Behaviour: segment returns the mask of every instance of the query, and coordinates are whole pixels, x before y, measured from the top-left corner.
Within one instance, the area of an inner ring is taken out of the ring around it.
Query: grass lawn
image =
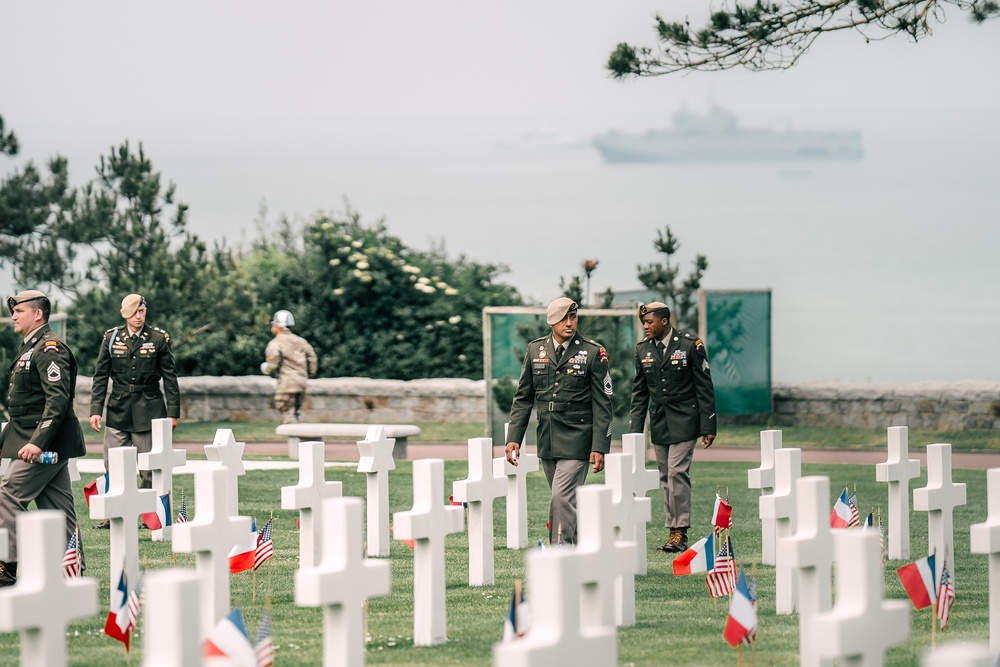
[[[784,446],[789,447],[841,449],[873,449],[886,447],[886,429],[827,429],[796,427],[772,427],[782,429]],[[272,442],[284,440],[275,434],[276,422],[180,422],[173,435],[176,442],[212,442],[217,428],[231,428],[239,440],[246,442]],[[910,429],[908,434],[911,453],[918,446],[939,442],[951,443],[955,451],[1000,450],[1000,431],[955,431],[947,432]],[[413,442],[464,442],[471,438],[485,436],[484,426],[479,423],[421,423],[421,435],[409,439]],[[759,447],[760,431],[766,426],[732,425],[722,424],[717,441],[719,447]],[[101,443],[103,436],[92,431],[88,422],[82,422],[85,435],[89,443]]]
[[[468,544],[466,535],[449,536],[446,549],[448,643],[437,647],[413,647],[413,550],[394,540],[391,547],[392,596],[370,599],[368,622],[370,637],[366,661],[373,665],[490,665],[492,644],[500,638],[515,578],[524,578],[524,552],[505,549],[503,502],[495,504],[496,585],[474,588],[468,586]],[[737,654],[721,637],[729,603],[710,599],[702,574],[674,578],[668,557],[652,550],[664,540],[662,495],[653,491],[653,517],[648,534],[649,574],[636,580],[637,626],[618,630],[619,665],[736,665]],[[250,572],[231,577],[232,605],[243,607],[252,638],[261,614],[270,603],[277,665],[321,665],[321,610],[295,607],[293,585],[298,553],[297,512],[280,510],[280,487],[297,483],[297,470],[252,471],[240,480],[241,513],[255,516],[260,526],[273,511],[275,557],[257,573],[255,601]],[[957,598],[946,638],[988,638],[987,557],[969,553],[969,524],[985,521],[985,471],[955,470],[955,480],[968,484],[969,504],[957,510],[954,519],[957,558]],[[691,530],[691,542],[707,532],[716,487],[728,488],[735,511],[732,535],[738,561],[750,570],[761,554],[756,492],[746,489],[747,463],[695,463],[695,514],[700,525]],[[774,615],[774,568],[757,565],[759,631],[754,658],[762,665],[793,665],[798,663],[798,617]],[[102,634],[106,610],[100,616],[73,624],[68,634],[70,665],[130,665],[122,646]],[[803,464],[803,475],[830,475],[832,495],[845,484],[856,485],[862,511],[887,502],[886,485],[875,482],[873,466]],[[109,595],[109,532],[92,530],[81,490],[87,478],[74,486],[90,574],[101,583],[100,609],[107,610]],[[913,612],[910,641],[888,653],[888,665],[913,665],[930,643],[931,611]],[[529,475],[529,536],[543,536],[549,492],[541,472]],[[392,512],[410,509],[412,501],[411,463],[399,462],[389,481]],[[174,565],[169,544],[151,542],[147,531],[140,534],[140,559],[148,571]],[[351,466],[328,469],[327,478],[343,481],[344,495],[365,497],[366,477]],[[922,512],[911,515],[911,554],[925,553],[927,543],[927,520]],[[18,634],[1,634],[0,665],[18,665]],[[883,577],[887,598],[906,599],[894,570],[903,562],[890,562]],[[175,477],[175,504],[185,488],[190,519],[197,514],[191,476]],[[451,481],[467,477],[466,461],[449,461],[445,463],[446,493],[451,491]],[[140,665],[143,655],[142,632],[133,641],[132,663]],[[177,554],[178,567],[193,568],[193,555]],[[603,475],[591,475],[590,483],[603,483]],[[910,488],[925,485],[925,472]]]

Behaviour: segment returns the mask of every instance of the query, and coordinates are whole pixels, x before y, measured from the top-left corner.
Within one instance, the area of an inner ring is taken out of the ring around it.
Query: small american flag
[[[945,558],[942,568],[941,578],[937,595],[937,615],[940,622],[940,628],[943,630],[947,627],[951,608],[955,598],[955,592],[953,583],[947,568],[947,558]]]
[[[179,513],[177,517],[177,523],[183,523],[187,521],[187,517],[186,500],[183,488],[181,493],[182,497],[181,502]]]
[[[856,491],[849,499],[849,505],[851,517],[848,523],[848,527],[855,527],[860,526],[860,519],[858,509],[858,503]]]
[[[78,527],[71,536],[62,564],[67,577],[79,577],[82,573],[82,558],[80,544],[77,538]]]
[[[274,656],[274,649],[269,614],[265,613],[262,617],[259,625],[254,645],[254,649],[257,660],[257,667],[272,667]]]
[[[139,617],[142,601],[143,572],[140,572],[136,586],[129,591],[128,596],[127,603],[129,623],[129,628],[134,628]]]
[[[882,566],[885,567],[886,563],[886,554],[885,537],[881,515],[879,510],[878,519],[878,524],[880,543]]]
[[[707,575],[706,581],[712,598],[716,598],[731,594],[736,585],[736,578],[737,574],[731,539],[727,538],[715,560],[713,569]]]
[[[273,555],[272,531],[273,517],[271,517],[258,536],[253,568],[256,570],[267,560]]]

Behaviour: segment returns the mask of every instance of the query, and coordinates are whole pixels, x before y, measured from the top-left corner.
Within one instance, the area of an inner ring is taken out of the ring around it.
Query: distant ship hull
[[[851,131],[798,131],[736,130],[722,133],[690,133],[678,131],[651,131],[641,135],[610,133],[594,138],[593,143],[607,162],[615,163],[654,162],[673,162],[677,163],[818,160],[854,160],[862,157],[860,132]]]
[[[673,114],[674,128],[667,130],[651,130],[643,134],[608,133],[592,140],[606,161],[615,163],[636,162],[667,162],[682,163],[705,162],[730,162],[858,159],[862,157],[860,133],[855,131],[831,131],[748,129],[741,128],[734,115],[714,105],[705,114],[692,113],[683,108]]]

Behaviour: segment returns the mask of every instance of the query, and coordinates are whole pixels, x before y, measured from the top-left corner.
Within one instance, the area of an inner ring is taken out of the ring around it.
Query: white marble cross
[[[507,478],[506,508],[506,545],[508,549],[522,549],[528,545],[527,496],[526,474],[539,471],[539,460],[536,454],[528,454],[522,440],[517,466],[510,464],[504,456],[493,459],[493,471],[495,476]],[[509,425],[505,423],[505,439]]]
[[[612,667],[617,665],[617,630],[612,626],[595,626],[583,627],[580,622],[580,585],[584,578],[582,562],[575,547],[529,551],[527,555],[527,573],[532,619],[531,627],[526,635],[513,641],[493,644],[493,667],[550,667],[554,665],[585,665],[589,667]]]
[[[493,475],[491,438],[470,438],[468,442],[468,479],[453,481],[453,499],[468,504],[469,572],[469,586],[493,585],[495,580],[494,567],[494,500],[506,494],[506,479]]]
[[[204,446],[207,459],[218,463],[226,469],[228,482],[227,487],[227,510],[230,516],[235,517],[239,515],[238,477],[244,476],[246,472],[242,459],[245,449],[245,443],[236,441],[232,429],[217,429],[213,444]]]
[[[830,486],[828,477],[811,476],[798,479],[797,485],[797,507],[796,530],[794,535],[782,538],[778,544],[777,558],[780,567],[794,569],[798,575],[798,591],[800,666],[818,666],[832,665],[831,661],[821,659],[815,652],[815,644],[809,634],[812,628],[810,621],[815,615],[829,610],[831,606],[831,585],[833,550],[828,508]]]
[[[635,536],[641,534],[645,536],[648,522],[651,518],[651,500],[644,496],[636,496],[633,492],[633,454],[619,453],[605,455],[605,484],[611,491],[611,516],[615,531],[614,535],[616,540],[635,544],[635,551],[640,550]],[[621,575],[615,579],[615,620],[617,626],[630,627],[635,624],[635,575],[639,573],[640,560],[637,556],[634,573]],[[641,564],[645,565],[644,553]]]
[[[833,537],[837,573],[851,573],[837,578],[836,602],[830,610],[812,617],[809,635],[819,657],[829,660],[840,660],[840,664],[874,666],[883,665],[886,650],[891,646],[905,642],[909,638],[910,603],[902,600],[883,600],[883,571],[878,535],[873,531],[856,531],[838,530]]]
[[[195,472],[195,516],[193,520],[176,524],[172,541],[174,553],[196,553],[196,567],[200,588],[200,614],[202,633],[208,634],[220,619],[230,612],[230,576],[228,556],[233,546],[244,540],[251,529],[251,518],[229,515],[228,498],[229,471],[225,467],[202,468]]]
[[[991,650],[985,642],[960,640],[953,640],[941,644],[936,648],[932,648],[924,652],[921,662],[921,667],[996,667],[996,652]]]
[[[358,472],[366,473],[367,489],[367,555],[372,556],[389,556],[390,550],[388,472],[395,469],[393,453],[395,439],[385,437],[383,426],[369,426],[365,440],[357,442],[359,457]]]
[[[782,430],[765,430],[760,432],[761,465],[757,468],[748,470],[748,488],[760,490],[762,495],[770,494],[773,490],[775,481],[774,464],[775,452],[782,449]],[[776,541],[776,528],[774,519],[765,519],[761,516],[762,544],[761,564],[766,565],[774,565],[776,561],[775,549]]]
[[[199,615],[199,581],[195,572],[187,569],[172,568],[156,571],[146,576],[142,594],[145,599],[143,627],[144,634],[143,667],[199,667],[202,663],[202,633]]]
[[[645,433],[633,434],[622,435],[622,454],[632,455],[632,490],[638,504],[644,501],[649,508],[649,516],[644,520],[648,523],[651,519],[651,501],[647,496],[648,492],[659,487],[659,474],[657,469],[646,469]],[[647,526],[636,526],[635,535],[637,563],[636,575],[647,575]],[[648,511],[639,509],[640,514]]]
[[[438,458],[413,461],[413,507],[410,511],[394,513],[394,537],[399,540],[414,540],[414,646],[429,646],[447,642],[445,555],[445,539],[448,534],[461,532],[464,527],[464,510],[460,507],[444,504],[444,462]]]
[[[66,519],[62,513],[54,510],[18,513],[17,526],[19,565],[16,585],[0,589],[0,632],[21,632],[21,665],[25,667],[61,667],[67,664],[66,630],[72,620],[95,616],[98,612],[99,583],[91,577],[67,578],[63,573],[62,562],[66,539]]]
[[[987,520],[983,523],[975,524],[970,527],[970,549],[972,553],[988,554],[989,588],[989,641],[990,649],[994,655],[1000,654],[1000,468],[992,468],[987,473],[987,505],[988,509]]]
[[[635,565],[635,542],[616,541],[616,528],[612,506],[612,489],[605,485],[584,485],[577,488],[577,501],[578,515],[587,519],[578,523],[576,550],[579,556],[582,589],[580,605],[581,625],[586,626],[600,625],[613,628],[617,622],[616,616],[622,619],[624,625],[635,625],[634,585]],[[631,600],[616,595],[616,591],[623,592],[626,586],[615,586],[626,577],[632,582]]]
[[[110,470],[108,492],[91,496],[90,514],[93,519],[110,519],[110,563],[109,574],[110,590],[114,590],[120,578],[119,566],[123,563],[128,581],[137,582],[139,573],[138,540],[138,520],[141,514],[155,511],[158,500],[154,489],[138,489],[137,484],[137,451],[135,447],[113,447],[108,450]]]
[[[801,473],[801,450],[797,448],[775,450],[775,486],[771,494],[761,496],[759,500],[759,515],[761,519],[775,521],[775,537],[779,541],[783,538],[792,536],[796,530],[797,483]],[[796,610],[797,598],[797,580],[792,569],[786,564],[777,563],[775,570],[775,601],[777,614],[790,614]]]
[[[365,559],[361,543],[363,502],[357,498],[332,498],[323,500],[323,550],[322,560],[315,567],[299,569],[295,575],[295,602],[298,606],[323,607],[323,666],[328,667],[362,667],[365,663],[366,622],[363,603],[370,597],[388,595],[391,591],[391,568],[389,562]]]
[[[158,497],[172,493],[173,478],[173,469],[186,463],[186,450],[172,448],[172,420],[168,418],[152,419],[152,443],[150,452],[138,454],[138,469],[144,471],[152,471],[152,487]],[[151,540],[156,541],[170,541],[171,537],[172,526],[165,526],[160,529],[151,531]],[[171,513],[173,508],[171,501]]]
[[[898,427],[888,427],[888,457],[886,462],[876,464],[876,481],[888,483],[888,510],[887,514],[888,530],[886,552],[889,559],[910,560],[910,535],[909,480],[920,476],[920,460],[908,458],[908,428]]]
[[[322,441],[298,442],[299,481],[297,485],[281,487],[281,508],[288,510],[299,510],[300,519],[299,540],[299,568],[310,568],[321,560],[322,532],[324,524],[322,514],[323,501],[328,498],[342,497],[342,481],[326,481],[325,476],[325,447]]]
[[[69,473],[71,483],[76,482],[81,480],[81,476],[78,467],[78,459],[75,457],[69,459],[67,465],[67,469]],[[2,473],[0,473],[0,477],[2,477]]]
[[[966,484],[952,482],[952,453],[950,444],[936,443],[927,446],[927,486],[913,490],[913,498],[914,510],[928,512],[928,555],[937,553],[941,559],[936,562],[935,582],[939,580],[942,565],[946,554],[951,567],[952,578],[955,582],[957,555],[954,549],[953,511],[955,507],[965,505],[967,501]]]

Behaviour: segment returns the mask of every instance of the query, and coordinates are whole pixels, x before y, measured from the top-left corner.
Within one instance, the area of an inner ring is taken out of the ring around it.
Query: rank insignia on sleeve
[[[604,391],[607,396],[612,396],[613,391],[612,388],[612,379],[609,372],[607,373],[604,379]]]
[[[46,370],[46,374],[47,378],[50,382],[57,382],[61,380],[61,371],[59,366],[53,361],[50,364]]]

